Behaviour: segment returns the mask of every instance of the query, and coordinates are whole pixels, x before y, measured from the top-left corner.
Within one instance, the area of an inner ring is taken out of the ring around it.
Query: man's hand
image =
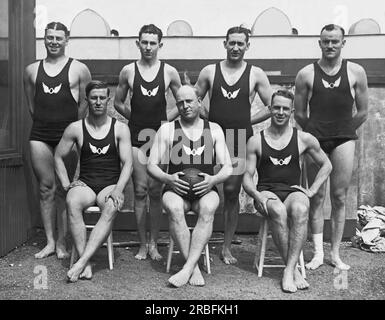
[[[107,202],[109,198],[111,198],[115,207],[118,209],[116,210],[120,210],[123,205],[124,201],[124,195],[122,192],[115,189],[110,193],[105,196],[105,202]]]
[[[214,180],[213,176],[209,175],[205,173],[200,173],[197,175],[204,177],[204,180],[200,182],[193,185],[193,189],[192,189],[195,194],[200,197],[206,194],[213,188],[214,184]]]
[[[275,196],[266,196],[262,194],[259,195],[259,196],[254,199],[254,205],[258,212],[265,216],[268,216],[268,211],[267,204],[268,200],[275,200],[279,199]]]
[[[171,187],[173,191],[182,196],[187,194],[190,188],[189,183],[179,178],[185,174],[182,172],[178,172],[171,175],[169,175],[169,181],[166,183]]]
[[[302,186],[296,185],[294,185],[290,187],[297,189],[298,189],[298,190],[303,192],[309,199],[313,197],[316,193],[309,189],[303,188]]]
[[[82,187],[87,187],[87,185],[83,182],[80,180],[75,180],[66,187],[63,187],[63,189],[67,192],[72,188],[79,186]]]

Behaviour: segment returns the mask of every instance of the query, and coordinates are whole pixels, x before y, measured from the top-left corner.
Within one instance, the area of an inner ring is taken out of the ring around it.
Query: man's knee
[[[51,200],[53,200],[55,195],[56,189],[56,185],[54,181],[42,181],[39,186],[41,199],[44,201]]]
[[[333,206],[341,207],[345,205],[345,203],[347,195],[347,188],[342,188],[344,189],[333,190],[335,191],[331,192],[331,201]]]
[[[298,224],[306,224],[308,221],[309,211],[309,207],[307,204],[299,202],[296,202],[291,205],[291,210],[290,214],[293,221],[294,222]]]
[[[322,204],[326,195],[324,188],[320,188],[319,190],[311,199],[312,206],[318,207],[319,206]]]
[[[180,223],[185,219],[184,214],[184,208],[176,204],[168,204],[166,207],[166,209],[168,213],[170,222],[176,223]]]
[[[199,214],[199,215],[198,219],[202,222],[206,224],[212,224],[214,220],[214,213],[212,210],[210,211],[201,210]]]
[[[155,184],[155,183],[151,185],[150,186],[148,189],[148,193],[150,198],[159,199],[161,198],[161,185],[159,184]]]
[[[78,218],[79,215],[82,215],[83,208],[81,204],[80,203],[79,198],[74,196],[68,195],[67,194],[66,201],[66,205],[68,213],[68,217],[71,218]]]
[[[146,184],[140,183],[139,183],[135,185],[134,191],[135,199],[140,200],[145,200],[147,196],[148,192],[148,188]]]
[[[286,223],[287,219],[287,212],[286,208],[284,204],[278,201],[275,200],[270,202],[268,209],[268,214],[271,219],[276,222]]]
[[[239,199],[240,187],[240,186],[233,184],[228,184],[223,187],[224,196],[226,199],[227,200],[232,201],[236,201]]]

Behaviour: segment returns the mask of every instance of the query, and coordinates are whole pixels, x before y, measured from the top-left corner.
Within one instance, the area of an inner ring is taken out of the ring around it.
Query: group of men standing
[[[366,120],[368,104],[366,74],[360,65],[342,59],[341,50],[345,43],[343,28],[336,25],[327,25],[321,30],[320,45],[322,56],[320,60],[302,69],[297,75],[295,96],[288,90],[273,91],[263,70],[244,61],[244,55],[250,46],[248,29],[240,26],[228,29],[224,45],[227,59],[203,68],[194,87],[182,84],[177,69],[158,59],[158,52],[162,47],[162,31],[153,24],[142,26],[137,43],[141,59],[125,66],[120,74],[113,104],[116,110],[128,120],[128,126],[107,115],[107,105],[110,99],[110,91],[106,83],[91,80],[91,73],[85,65],[64,55],[70,33],[62,23],[54,22],[47,25],[44,38],[47,56],[44,60],[31,64],[26,68],[24,80],[28,106],[33,119],[30,141],[32,165],[40,186],[40,207],[48,244],[34,257],[43,258],[55,253],[59,259],[69,257],[65,247],[66,221],[65,206],[55,206],[55,198],[65,198],[71,234],[80,257],[67,274],[69,281],[93,277],[89,260],[111,230],[114,218],[124,202],[123,190],[132,174],[135,199],[134,204],[140,244],[136,259],[162,259],[157,247],[160,217],[163,208],[168,212],[171,235],[178,245],[186,261],[182,269],[168,280],[171,285],[179,287],[187,283],[200,286],[205,283],[198,265],[198,259],[212,232],[214,214],[220,204],[216,184],[223,183],[224,205],[224,242],[220,257],[227,265],[238,262],[231,252],[231,245],[238,222],[240,189],[242,184],[245,190],[254,200],[256,209],[270,219],[274,240],[286,265],[282,280],[282,290],[289,292],[307,288],[308,284],[295,267],[306,237],[309,212],[316,255],[307,267],[314,270],[323,263],[322,237],[323,229],[322,203],[329,174],[332,205],[332,234],[331,263],[343,270],[350,268],[339,257],[339,245],[342,237],[345,218],[345,202],[353,167],[355,131]],[[82,213],[84,209],[95,204],[100,207],[102,214],[87,242]],[[184,178],[186,168],[199,170],[202,181],[193,186],[193,197]],[[192,233],[188,229],[184,214],[191,210],[198,214],[198,221]],[[307,161],[309,188],[301,186],[302,158],[305,154]],[[67,163],[77,164],[70,154],[79,154],[80,171],[75,180]],[[271,117],[271,126],[254,135],[252,126]],[[251,115],[251,106],[257,93],[266,107]],[[176,101],[176,107],[167,108],[166,94],[170,88]],[[293,112],[298,123],[305,132],[292,128],[289,121]],[[149,197],[150,236],[146,233],[147,197]],[[207,93],[210,103],[204,107],[201,102]],[[55,219],[58,223],[57,241],[54,236]],[[353,117],[353,102],[358,110]]]

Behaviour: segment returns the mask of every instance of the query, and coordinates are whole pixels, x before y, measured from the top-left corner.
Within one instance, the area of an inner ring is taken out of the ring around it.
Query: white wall
[[[290,20],[293,27],[297,28],[300,35],[317,35],[324,24],[335,23],[342,25],[347,31],[353,23],[363,18],[373,18],[380,24],[381,30],[385,34],[385,8],[383,0],[285,0],[151,0],[36,0],[38,21],[37,36],[42,37],[46,23],[55,20],[61,21],[69,27],[74,17],[81,11],[87,8],[93,9],[102,15],[113,29],[117,29],[121,36],[136,36],[142,24],[153,23],[157,25],[166,33],[167,27],[172,21],[180,19],[185,20],[190,23],[196,36],[223,36],[229,27],[243,23],[251,27],[259,14],[270,7],[275,7],[286,13]]]
[[[250,37],[251,46],[244,58],[251,59],[312,59],[320,57],[320,50],[318,46],[318,36],[304,36],[300,37],[290,36],[275,36],[271,37]],[[135,44],[136,38],[74,38],[69,41],[67,54],[78,59],[135,59],[139,58],[139,52]],[[224,37],[207,37],[179,38],[164,38],[164,45],[159,54],[160,59],[220,59],[225,57],[225,51],[223,45]],[[347,36],[345,48],[343,50],[343,56],[346,58],[385,58],[385,35],[357,36]],[[45,57],[46,52],[44,46],[43,39],[37,40],[37,59],[41,59]]]

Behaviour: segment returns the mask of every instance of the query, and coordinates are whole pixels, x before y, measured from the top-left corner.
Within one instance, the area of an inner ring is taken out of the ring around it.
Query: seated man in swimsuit
[[[319,143],[315,137],[308,133],[298,131],[289,124],[293,108],[293,94],[285,90],[279,90],[273,94],[271,109],[272,114],[270,127],[253,136],[247,144],[247,154],[246,171],[243,178],[243,186],[246,192],[253,198],[256,209],[262,214],[268,217],[274,241],[286,265],[282,280],[282,291],[293,293],[300,289],[306,289],[309,285],[296,267],[300,253],[306,240],[309,208],[309,199],[313,197],[328,177],[332,169],[331,163],[326,155],[321,149]],[[300,186],[301,170],[300,157],[305,154],[310,155],[320,168],[312,185],[307,189]],[[257,186],[255,185],[253,179],[256,170]]]
[[[92,279],[92,270],[89,260],[107,237],[112,227],[113,221],[124,200],[123,191],[132,173],[132,152],[129,129],[126,125],[107,115],[107,106],[109,99],[109,89],[106,83],[99,81],[91,81],[86,88],[86,99],[88,103],[89,114],[86,118],[70,124],[65,131],[55,153],[55,165],[57,174],[63,187],[67,192],[66,202],[69,218],[69,225],[76,249],[80,257],[68,272],[67,277],[70,282],[76,282],[80,278]],[[79,180],[70,182],[63,160],[75,144],[77,146],[80,157],[80,171]],[[86,239],[86,230],[83,218],[83,210],[96,204],[101,210],[101,216],[91,234],[88,243]]]
[[[177,91],[176,101],[181,120],[163,124],[158,131],[151,151],[147,168],[149,174],[166,185],[163,192],[162,203],[169,216],[170,226],[170,233],[180,249],[186,261],[181,271],[170,277],[168,281],[172,286],[179,287],[188,282],[192,285],[203,286],[205,283],[197,263],[203,249],[209,240],[212,233],[214,214],[219,205],[219,195],[214,185],[224,182],[232,173],[231,159],[226,145],[224,135],[219,125],[200,118],[200,103],[196,93],[191,86],[183,86]],[[189,168],[195,168],[199,170],[203,181],[195,184],[192,189],[193,193],[189,195],[190,185],[183,180],[183,170]],[[191,235],[186,223],[184,214],[191,210],[198,214],[198,221]],[[216,163],[222,166],[218,173],[214,175],[214,167]],[[160,166],[168,165],[168,172],[163,171]]]

